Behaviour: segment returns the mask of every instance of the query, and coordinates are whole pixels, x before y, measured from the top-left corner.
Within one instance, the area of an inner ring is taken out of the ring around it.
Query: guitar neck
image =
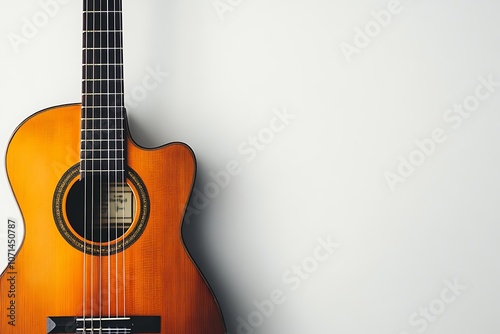
[[[122,25],[122,0],[84,0],[83,9],[83,54],[82,89],[81,162],[80,166],[82,179],[89,174],[110,177],[122,175],[125,169],[124,120],[123,46]]]

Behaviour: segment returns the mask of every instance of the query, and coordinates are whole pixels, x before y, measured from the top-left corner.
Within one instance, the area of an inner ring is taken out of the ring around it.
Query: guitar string
[[[103,182],[102,173],[102,162],[94,160],[95,165],[94,169],[98,181],[95,183],[97,187],[96,194],[97,199],[96,204],[97,206],[94,215],[97,220],[98,237],[99,243],[97,244],[98,252],[98,289],[97,293],[98,299],[98,322],[99,324],[97,329],[102,328],[103,308],[103,261],[101,244],[103,239],[102,232],[102,220],[103,190],[102,186]],[[94,94],[94,96],[98,120],[98,128],[101,128],[102,119],[104,112],[99,96]],[[97,31],[101,29],[102,6],[102,1],[97,0],[95,11],[96,21]],[[100,60],[94,63],[93,67],[97,77],[101,78],[104,73],[102,66],[94,65],[100,63]],[[93,34],[95,42],[93,46],[98,45],[98,47],[102,47],[102,38],[100,33],[94,31]],[[96,139],[100,139],[102,136],[101,132],[95,131]],[[97,86],[98,91],[102,89],[102,82],[98,88]],[[100,143],[106,145],[105,141],[100,140]],[[99,53],[99,58],[102,56]]]
[[[91,171],[89,175],[87,172],[87,178],[90,177],[91,205],[90,218],[91,240],[94,241],[94,172],[92,171],[94,168],[94,162],[93,158],[94,154],[94,149],[95,142],[92,140],[91,154]],[[90,256],[91,263],[90,276],[91,294],[90,292],[91,312],[90,316],[91,322],[91,327],[92,333],[94,330],[94,323],[93,321],[94,315],[94,264],[95,260],[91,253],[91,258]],[[96,21],[95,16],[95,12],[89,13],[91,12],[86,12],[89,25],[87,28],[91,28],[93,31]],[[88,49],[90,43],[93,47],[94,43],[94,34],[87,31],[87,41],[90,42],[86,46]],[[92,95],[92,103],[91,107],[92,121],[93,122],[95,118],[94,99],[94,95]],[[95,61],[95,52],[93,49],[90,51],[92,54],[92,60],[91,64]],[[96,87],[95,80],[92,80],[92,92],[94,92]],[[95,77],[95,66],[92,66],[92,79],[96,78]],[[95,0],[92,0],[92,8],[87,8],[93,10],[95,7]],[[92,139],[94,138],[94,133],[92,130]],[[91,22],[92,22],[93,27],[89,27]],[[90,6],[90,1],[86,3]],[[87,74],[91,71],[86,70]],[[90,20],[91,14],[92,16],[92,20]],[[87,54],[89,51],[87,48]]]
[[[113,216],[116,220],[116,214],[118,207],[117,187],[119,186],[118,172],[117,145],[118,147],[117,134],[117,105],[116,82],[117,76],[116,67],[111,60],[111,57],[108,57],[108,70],[112,65],[115,71],[112,84],[109,86],[113,86],[112,91],[113,95],[109,94],[111,89],[108,89],[108,100],[113,96],[113,116],[113,127],[111,127],[111,123],[108,121],[108,127],[110,127],[113,134],[112,139],[115,143],[114,150],[115,156],[109,155],[110,159],[114,160],[114,164],[108,164],[108,168],[110,165],[114,166],[113,179],[114,184],[113,187],[114,194],[113,195],[113,199],[109,204],[113,203],[113,207],[109,206],[114,216]],[[111,265],[111,228],[110,224],[111,218],[111,213],[108,218],[108,264],[109,262],[108,271],[108,316],[111,316],[111,273],[110,269]],[[116,37],[114,31],[115,27],[108,23],[107,31],[108,41],[108,50],[113,50],[114,55],[114,59],[116,59],[117,50],[109,48],[110,46],[110,38],[109,34],[111,33],[114,47],[116,47]],[[109,1],[108,4],[108,22],[111,22],[110,17],[115,9],[115,4],[113,0],[112,8],[109,8]],[[115,253],[115,290],[117,287],[117,280],[116,269],[118,253]],[[115,238],[117,235],[117,230],[115,225]],[[115,292],[115,298],[118,296],[117,289]],[[111,144],[109,147],[111,152]],[[108,81],[108,86],[109,84],[111,81]]]
[[[90,214],[90,218],[91,240],[94,241],[94,205],[95,201],[94,194],[94,171],[93,173],[95,161],[93,160],[94,156],[95,143],[94,139],[94,133],[92,130],[92,136],[91,159],[91,171],[87,178],[90,176],[90,189],[91,195]],[[94,299],[94,263],[95,261],[91,251],[91,268],[90,272],[91,288],[91,320],[94,318],[94,308],[95,304]],[[94,34],[89,32],[86,34],[88,43],[87,47],[94,45]],[[93,121],[95,118],[95,110],[94,108],[95,100],[94,94],[91,99],[92,101],[90,108],[92,116],[91,116]],[[95,25],[95,13],[91,14],[87,13],[87,16],[89,24]],[[96,78],[95,77],[95,68],[96,67],[92,66],[92,79]],[[92,81],[92,92],[94,92],[96,87],[95,85],[95,81]],[[92,333],[94,329],[94,323],[95,322],[91,321],[91,327]],[[90,64],[94,61],[95,55],[92,49],[92,61]],[[95,0],[92,0],[92,8],[96,7],[95,6]],[[87,74],[91,74],[87,67],[86,69]],[[90,20],[90,15],[92,15],[92,20]]]
[[[102,271],[102,252],[101,248],[100,243],[102,243],[102,223],[101,218],[102,190],[102,174],[99,167],[97,171],[98,175],[99,199],[99,209],[96,213],[98,214],[99,242],[98,246],[99,252],[99,289],[98,287],[99,301],[98,303],[99,307],[99,328],[102,328]],[[95,30],[101,29],[101,24],[100,20],[94,20],[94,26],[97,26],[97,22],[99,22],[99,26],[94,29]],[[99,118],[102,118],[103,109],[99,102]],[[103,46],[102,45],[102,37],[100,33],[98,33],[99,47]],[[102,69],[99,67],[99,78],[101,78],[103,73]],[[98,12],[101,16],[101,5],[99,4]],[[95,72],[96,66],[92,66]],[[93,99],[97,100],[96,94]],[[95,47],[95,44],[92,46]],[[93,33],[95,36],[95,32]]]
[[[107,127],[108,149],[106,163],[107,161],[107,170],[106,172],[107,184],[105,185],[107,194],[106,198],[107,202],[106,204],[107,208],[107,232],[108,236],[107,241],[108,245],[107,268],[107,296],[108,316],[112,316],[110,311],[111,305],[110,299],[111,293],[111,288],[110,283],[111,277],[110,272],[111,274],[110,241],[110,234],[111,228],[110,223],[112,207],[111,202],[111,193],[110,195],[112,184],[111,171],[111,144],[112,138],[110,129],[111,111],[110,105],[111,96],[109,93],[111,85],[109,79],[107,82],[107,90],[108,94],[106,96],[107,117],[106,121]],[[107,60],[106,62],[107,78],[110,79],[110,43],[109,32],[106,33],[105,32]],[[110,14],[109,1],[107,0],[105,4],[106,10],[106,15],[108,23],[106,28],[109,31],[110,26]],[[100,32],[102,40],[102,33]]]
[[[117,55],[119,54],[118,45],[116,41],[116,23],[115,13],[117,9],[116,5],[116,1],[113,1],[111,9],[108,14],[108,22],[113,22],[114,26],[108,25],[108,42],[109,40],[109,33],[113,33],[113,61],[108,56],[108,61],[110,68],[112,65],[115,71],[114,71],[112,95],[107,96],[114,96],[113,103],[113,122],[114,126],[112,129],[114,135],[113,137],[115,144],[114,148],[115,154],[113,158],[114,162],[114,175],[113,180],[115,184],[114,188],[113,209],[114,217],[116,222],[114,231],[115,235],[115,238],[118,238],[118,226],[117,221],[119,209],[118,187],[123,187],[122,181],[119,177],[118,170],[119,164],[118,153],[118,149],[120,145],[119,126],[118,122],[120,101],[118,99],[119,96],[117,86],[117,81],[120,77],[117,67]],[[119,280],[118,273],[118,265],[119,253],[117,248],[115,255],[115,313],[118,317]],[[111,303],[109,297],[109,316],[110,312]],[[112,238],[108,238],[109,246]],[[109,19],[113,14],[113,20]],[[110,248],[108,248],[108,254],[110,254]],[[112,231],[111,230],[108,226],[108,231]],[[107,93],[111,93],[109,89]]]
[[[126,158],[125,121],[125,110],[124,87],[124,68],[123,39],[123,30],[122,11],[123,7],[122,0],[117,0],[119,14],[118,15],[119,44],[120,52],[120,57],[118,57],[118,63],[123,65],[118,66],[121,80],[119,85],[119,89],[121,100],[120,107],[120,129],[122,136],[122,151],[123,168],[122,177],[125,187],[126,185],[126,163],[125,156]],[[123,301],[123,312],[125,318],[126,316],[126,282],[125,239],[125,220],[126,214],[124,209],[123,213],[122,226],[122,267]],[[131,212],[132,220],[133,218],[133,198],[131,198],[132,203],[130,203],[132,209]],[[122,193],[124,199],[125,190],[124,187]]]
[[[118,187],[115,188],[115,205],[116,215],[115,234],[115,238],[118,238],[118,216],[120,199],[118,196],[118,188],[124,186],[124,180],[119,178],[118,169],[119,162],[118,155],[118,147],[120,142],[119,140],[115,142],[115,164],[117,168],[115,170],[115,176]],[[114,80],[114,86],[113,90],[115,98],[115,134],[118,140],[120,138],[119,131],[120,127],[118,121],[120,101],[117,86],[117,81],[118,80]],[[118,296],[118,265],[119,253],[117,247],[116,251],[115,266],[115,313],[118,318],[118,316]],[[115,79],[119,79],[120,78],[117,67],[117,61],[119,52],[116,48],[118,44],[116,42],[116,17],[114,21],[113,34],[114,48],[115,75]],[[113,1],[113,11],[117,11],[116,5],[116,1]]]
[[[99,192],[102,202],[102,194],[103,178],[101,172],[94,176],[96,162],[95,157],[94,147],[91,148],[91,171],[90,175],[91,181],[91,221],[91,240],[94,240],[94,228],[95,224],[93,211],[95,212],[94,204],[98,205],[95,201],[95,192],[94,185],[99,182]],[[86,242],[87,230],[87,225],[85,222],[84,227],[84,281],[83,316],[85,320],[86,315],[87,293],[87,282],[86,278],[87,266],[87,246]],[[120,125],[117,130],[123,131],[124,115],[124,105],[122,100],[117,101],[115,97],[114,103],[115,111],[114,120],[116,125]],[[125,241],[124,235],[125,231],[125,210],[123,210],[122,222],[123,282],[123,287],[124,291],[123,296],[123,313],[126,317],[125,282],[125,255],[124,251]],[[114,95],[122,97],[123,91],[123,83],[120,76],[123,75],[123,70],[120,65],[114,65],[116,69],[115,73],[121,81],[115,80],[114,85]],[[84,156],[84,211],[84,222],[88,220],[87,213],[87,201],[88,181],[86,177],[88,173],[86,173],[87,163],[86,156]],[[102,291],[102,260],[102,254],[99,250],[99,319],[102,319]],[[94,262],[92,259],[90,276],[91,280],[91,320],[94,320],[94,267]],[[123,54],[121,53],[122,43],[121,34],[117,37],[115,32],[114,38],[115,44],[121,49],[115,51],[115,62],[122,63]],[[92,14],[86,12],[86,22],[87,30],[90,26],[90,14],[93,18],[94,31],[96,25],[96,14],[97,10],[95,0],[92,0]],[[93,103],[90,107],[92,115],[92,121],[96,119],[96,116],[102,116],[96,113],[96,109],[97,95],[93,94],[91,99]],[[119,295],[118,291],[119,287],[118,272],[118,257],[116,260],[116,280],[117,316],[118,314]],[[89,36],[91,32],[87,31],[86,38],[86,48],[89,48],[89,41],[95,48],[95,33]],[[107,50],[108,62],[107,67],[108,79],[110,78],[110,73],[109,34],[107,34]],[[93,62],[95,63],[96,54],[98,50],[88,50],[84,50],[86,59],[88,64],[89,51],[92,53]],[[126,186],[125,168],[120,171],[123,180],[122,197],[124,200],[125,184]],[[111,216],[108,212],[108,255],[110,252],[110,220]],[[108,293],[110,292],[110,261],[108,257]],[[96,66],[92,66],[92,71],[84,71],[88,74],[92,73],[92,78],[95,79],[96,71]],[[97,91],[96,80],[92,80],[92,93]],[[121,15],[118,15],[118,31],[122,23],[121,19]],[[109,160],[111,148],[110,142],[108,139],[108,159]],[[121,139],[116,145],[124,145],[123,132]],[[110,315],[110,296],[108,295],[108,312]],[[118,166],[117,151],[114,159],[116,167]],[[94,143],[96,138],[94,130],[92,133],[92,142]],[[104,112],[102,106],[98,102],[100,113]],[[87,132],[84,131],[84,135],[85,143],[87,143]],[[85,106],[89,100],[85,94],[84,98]],[[118,171],[115,168],[115,177],[118,181]],[[102,230],[100,227],[100,240],[102,243]],[[85,87],[85,91],[87,91],[88,83],[84,81]],[[84,110],[85,116],[88,116],[88,108]],[[109,190],[109,186],[107,187],[108,195],[108,203],[110,198]],[[85,130],[88,123],[85,119],[84,126]],[[110,120],[109,109],[108,111],[108,125]],[[119,0],[119,9],[121,12],[121,1]],[[114,229],[118,236],[118,226]],[[108,80],[108,93],[111,87]],[[91,321],[92,331],[95,322]],[[87,0],[86,4],[88,9],[90,4]],[[109,18],[110,13],[106,10],[106,14]],[[116,152],[116,148],[123,149],[125,147],[115,147]],[[110,169],[108,161],[108,176]],[[84,331],[86,326],[86,321],[84,321]],[[103,42],[102,35],[99,41]],[[108,105],[110,95],[108,94]],[[120,112],[119,116],[115,112]],[[119,132],[115,130],[115,135]],[[113,3],[116,7],[116,2]],[[100,87],[102,90],[102,83]],[[110,209],[109,202],[108,209]],[[99,225],[101,225],[99,218]]]
[[[116,81],[116,91],[120,99],[119,104],[119,117],[118,121],[120,134],[120,144],[121,160],[123,169],[120,173],[123,184],[121,195],[122,200],[125,200],[125,187],[127,187],[126,175],[125,171],[126,167],[125,154],[125,144],[124,121],[124,105],[123,82],[123,56],[122,33],[122,24],[121,20],[122,16],[122,12],[121,0],[114,1],[116,11],[118,11],[118,18],[114,29],[118,31],[115,35],[115,40],[117,48],[115,60],[115,64],[122,64],[122,65],[116,65],[119,81]],[[122,239],[122,256],[124,262],[125,251],[125,224],[126,210],[123,208],[122,223],[122,231],[121,235]],[[119,269],[118,271],[119,256],[117,256],[116,261],[117,292],[116,301],[116,313],[119,317]],[[123,261],[123,274],[122,279],[125,284],[125,264]],[[125,285],[123,286],[123,298],[125,298]],[[116,226],[118,236],[118,223]]]
[[[118,101],[117,86],[117,82],[115,79],[113,92],[115,97],[115,109],[114,126],[115,124],[114,132],[116,137],[119,138],[118,133],[119,126],[118,125]],[[118,248],[116,252],[115,267],[115,304],[116,311],[115,312],[116,316],[118,316],[118,261],[119,255]],[[116,63],[118,50],[114,49],[114,61],[115,73],[116,79],[120,77],[117,72]],[[118,146],[118,142],[116,142],[115,151],[115,162],[116,170],[118,170]],[[118,191],[118,187],[115,187],[115,210],[118,211],[118,197],[117,195]],[[116,38],[116,33],[113,31],[114,46],[117,47]],[[118,227],[116,222],[115,229],[115,237],[118,237]],[[119,173],[115,172],[115,177],[117,185],[119,184],[118,174]],[[116,1],[113,1],[113,10],[116,10]],[[116,28],[116,22],[113,28],[115,30]]]
[[[82,157],[81,158],[82,162],[80,167],[81,171],[81,179],[83,176],[84,190],[84,215],[83,219],[84,225],[84,234],[83,271],[83,307],[83,329],[86,333],[86,300],[87,284],[86,275],[87,271],[86,267],[87,263],[86,249],[87,227],[87,179],[84,174],[86,168],[84,167],[87,163],[86,158],[87,150],[81,152]],[[87,120],[86,116],[87,112],[85,108],[86,104],[86,95],[83,95],[82,100],[82,116],[83,120],[82,124],[83,136],[83,144],[81,144],[81,149],[83,149],[82,145],[86,148],[87,146]],[[85,28],[88,29],[89,19],[85,12],[85,7],[88,8],[88,0],[84,2],[84,8]],[[88,61],[88,55],[85,49],[83,50],[84,66]],[[84,77],[82,91],[87,92],[86,74]],[[84,45],[87,45],[88,38],[88,34],[85,34],[85,38]]]
[[[103,241],[102,230],[102,219],[100,216],[99,223],[100,243],[99,247],[101,251],[99,252],[100,264],[100,287],[99,291],[100,301],[99,305],[100,309],[99,320],[99,328],[103,328],[102,323],[104,309],[103,311],[103,270],[102,266],[103,258],[101,246]],[[103,183],[102,162],[99,171],[100,181],[99,183],[101,199],[101,204],[103,201],[102,197],[103,195]],[[103,38],[102,33],[98,33],[99,42],[101,49],[103,46]],[[107,15],[107,12],[103,11],[102,1],[99,6],[99,11],[102,18],[103,14]],[[105,114],[103,106],[100,106],[101,122],[103,114]],[[99,68],[100,69],[99,74],[102,78],[103,70],[101,65]],[[100,22],[99,30],[102,30],[103,26],[103,22]],[[109,49],[106,45],[105,51],[109,56]],[[109,145],[110,143],[108,139],[107,144],[108,148],[107,149],[109,153]],[[106,81],[106,84],[109,88],[109,81]],[[108,114],[109,112],[109,108],[107,108]],[[106,65],[107,69],[110,68]],[[108,0],[105,0],[106,4]],[[100,209],[100,214],[102,211]],[[102,102],[102,96],[101,99]]]

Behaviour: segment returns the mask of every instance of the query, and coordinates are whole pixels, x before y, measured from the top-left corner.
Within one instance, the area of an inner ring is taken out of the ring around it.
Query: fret
[[[106,10],[121,11],[122,9],[122,2],[121,0],[105,1],[100,0],[96,1],[92,0],[84,0],[83,12],[84,11],[99,11]]]
[[[95,98],[98,99],[109,98],[107,99],[115,98],[117,97],[121,99],[122,95],[124,95],[120,92],[116,93],[113,92],[107,93],[100,91],[96,93],[85,92],[81,95],[85,98],[89,98],[91,100]]]
[[[105,95],[121,95],[121,93],[106,93],[100,92],[98,93],[83,93],[82,95],[86,96],[90,96]]]
[[[123,65],[115,65],[111,64],[105,65],[98,65],[86,64],[82,66],[82,75],[85,80],[92,79],[107,79],[118,80],[123,78]]]
[[[113,30],[84,30],[84,33],[103,32],[123,32],[123,30],[121,29],[115,29]]]
[[[119,143],[123,141],[124,140],[120,138],[116,139],[92,139],[88,138],[90,139],[81,139],[82,143],[83,141],[87,142],[104,143],[108,142],[111,143],[116,142],[114,143]],[[99,147],[102,148],[104,147]]]
[[[121,37],[121,33],[94,33],[90,34],[84,33],[83,36],[83,45],[84,49],[87,48],[116,48],[122,45]],[[115,35],[119,35],[118,37]]]
[[[109,138],[102,138],[104,137],[111,136],[114,137],[109,139],[113,139],[122,139],[123,131],[123,129],[117,128],[83,128],[82,130],[81,128],[82,139],[107,139]]]
[[[124,142],[123,138],[122,140],[82,140],[81,143],[81,149],[92,150],[98,149],[107,150],[111,150],[125,148]]]
[[[91,47],[85,48],[84,46],[83,50],[123,50],[123,48],[121,47]]]
[[[103,156],[99,156],[94,153],[99,153],[97,152],[93,152],[92,154],[88,155],[82,155],[81,158],[82,160],[89,161],[108,161],[119,160],[123,158],[123,156],[106,156],[108,155]]]
[[[119,160],[89,160],[83,159],[85,160],[81,160],[81,163],[87,172],[90,171],[106,171],[106,172],[110,170],[123,170],[124,166],[123,161]]]
[[[108,136],[112,136],[109,139],[122,139],[123,137],[123,132],[124,132],[122,128],[117,127],[115,128],[82,128],[81,131],[82,139],[88,140],[93,139],[107,139]]]
[[[81,109],[81,117],[109,118],[123,118],[125,109],[123,105],[119,106],[100,106],[84,105]]]
[[[124,107],[122,106],[117,107],[113,106],[102,107],[84,106],[82,109],[81,117],[105,118],[107,119],[120,118],[124,119]]]
[[[108,130],[93,129],[89,130],[81,130],[82,140],[90,141],[101,140],[121,140],[125,137],[124,136],[123,130],[116,129],[114,130]]]
[[[122,79],[90,79],[82,81],[82,93],[85,94],[100,93],[105,94],[109,93],[110,94],[124,94],[124,84]]]
[[[87,152],[82,152],[81,157],[79,157],[83,160],[90,161],[94,161],[119,160],[123,159],[123,152],[121,152],[117,154],[117,151],[89,151]]]
[[[122,151],[123,153],[124,149],[122,148],[116,148],[114,149],[81,149],[82,152],[112,152],[117,152]]]
[[[123,164],[119,161],[112,160],[108,161],[92,161],[82,160],[80,165],[82,165],[80,167],[84,169],[85,172],[101,172],[106,174],[110,172],[123,172],[124,170]]]
[[[123,120],[118,118],[110,118],[106,119],[100,118],[95,118],[93,119],[82,119],[81,123],[82,129],[82,130],[95,129],[110,129],[114,130],[119,129],[123,129]]]
[[[87,166],[87,171],[89,171],[94,170],[92,171],[102,170],[106,171],[111,170],[123,170],[123,163],[119,160],[114,159],[96,160],[88,160],[86,159],[81,161],[86,168]]]
[[[122,129],[116,128],[118,129],[83,129],[80,131],[81,135],[81,140],[91,141],[94,140],[108,140],[106,139],[115,140],[122,140],[124,137],[124,132]]]
[[[106,149],[98,148],[84,148],[86,149],[81,149],[81,154],[88,154],[90,153],[102,155],[107,154],[111,154],[116,155],[123,156],[125,149],[123,148]]]
[[[111,66],[115,67],[119,66],[123,66],[123,64],[121,63],[90,63],[88,64],[82,64],[82,66]]]
[[[84,116],[80,119],[83,121],[117,121],[121,122],[123,121],[122,117],[117,116],[113,117],[113,116],[109,118],[97,117],[86,117]]]
[[[98,36],[99,38],[100,39],[104,39],[112,37],[117,38],[115,37],[119,37],[121,40],[122,34],[122,30],[120,29],[103,29],[99,30],[84,30],[83,33],[84,38],[83,39],[85,42],[86,36],[91,37],[97,39]]]
[[[115,94],[111,95],[97,95],[83,96],[82,101],[83,105],[88,106],[100,107],[115,106],[123,106],[124,102],[124,99],[123,94]]]
[[[82,110],[81,117],[90,118],[104,118],[100,116],[107,115],[111,115],[108,117],[103,117],[109,119],[123,119],[123,111],[120,111],[119,109],[124,109],[123,103],[120,105],[115,105],[109,104],[111,105],[96,106],[92,107],[92,105],[88,104],[84,105],[84,106],[85,110]],[[105,111],[106,109],[118,109],[116,110]],[[99,103],[99,101],[93,101],[93,103]],[[83,102],[88,102],[84,100]]]
[[[105,170],[95,169],[97,170],[92,170],[88,168],[86,168],[82,174],[84,175],[89,174],[103,174],[109,176],[113,176],[108,174],[109,173],[123,173],[125,172],[124,169],[117,169],[111,170],[109,169]]]
[[[103,161],[81,160],[80,167],[85,169],[85,172],[89,172],[94,173],[98,172],[101,173],[106,174],[109,172],[123,172],[124,170],[123,165],[115,160]]]
[[[123,94],[124,88],[123,84],[119,82],[116,82],[117,80],[110,80],[110,82],[106,82],[91,81],[82,83],[82,90],[83,94],[100,93],[104,94],[108,93],[117,94]],[[112,83],[111,81],[116,81]]]
[[[105,49],[87,49],[82,50],[83,55],[82,56],[84,63],[92,64],[93,63],[123,63],[123,52],[122,48],[112,49],[113,50]]]
[[[107,10],[101,10],[97,11],[83,11],[83,13],[121,13],[121,11]]]
[[[122,78],[114,79],[109,79],[105,78],[101,79],[92,79],[88,78],[90,79],[82,79],[82,82],[108,82],[110,81],[123,82],[123,80]]]
[[[122,30],[122,16],[121,12],[99,12],[85,13],[84,11],[83,18],[83,31],[98,30],[96,31],[105,30]]]
[[[82,144],[84,142],[87,144],[91,144],[94,146],[90,147],[87,145],[83,146],[87,149],[95,148],[106,149],[110,148],[113,149],[117,147],[124,147],[120,145],[118,145],[123,143],[123,138],[118,138],[104,139],[98,138],[94,139],[90,138],[82,138],[81,140]],[[108,144],[116,144],[114,145],[106,145]]]
[[[122,111],[123,107],[117,106],[110,106],[105,108],[99,107],[87,106],[83,106],[82,109],[87,110],[92,110],[96,111],[100,110],[104,112],[107,110],[109,110],[111,111],[111,115],[113,115],[114,112],[118,112]],[[103,118],[113,117],[114,116],[105,116],[109,114],[105,113],[103,117],[102,115]]]

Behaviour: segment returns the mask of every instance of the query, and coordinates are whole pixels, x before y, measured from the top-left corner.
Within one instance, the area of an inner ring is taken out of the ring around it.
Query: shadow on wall
[[[190,216],[189,224],[184,223],[182,230],[183,239],[190,254],[203,274],[218,302],[221,309],[225,324],[228,333],[234,332],[238,325],[236,320],[240,314],[244,314],[244,310],[232,296],[230,291],[226,287],[226,279],[223,273],[219,270],[220,266],[217,262],[217,259],[210,256],[209,245],[207,241],[208,230],[214,226],[205,218],[212,216],[210,212],[212,206],[209,206],[198,214]],[[132,136],[139,145],[145,147],[154,147],[153,143],[154,139],[148,135],[148,130],[140,127],[140,122],[133,122],[134,116],[129,114],[128,119],[130,125]],[[205,169],[203,161],[197,160],[197,171],[195,183],[195,187],[200,187],[210,181],[205,177],[209,171]]]

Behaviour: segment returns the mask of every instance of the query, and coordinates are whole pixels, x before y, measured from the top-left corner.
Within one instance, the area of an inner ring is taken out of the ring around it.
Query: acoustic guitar
[[[27,119],[18,127],[10,141],[6,155],[7,175],[24,220],[25,234],[23,240],[9,239],[9,263],[0,280],[0,334],[81,333],[105,333],[222,334],[225,329],[220,309],[206,282],[186,250],[181,233],[182,220],[192,191],[196,169],[194,153],[184,143],[172,143],[153,149],[138,147],[129,134],[124,104],[122,10],[122,0],[85,0],[83,6],[83,62],[82,103],[55,107],[38,112]],[[15,233],[16,222],[10,222],[9,233]]]

